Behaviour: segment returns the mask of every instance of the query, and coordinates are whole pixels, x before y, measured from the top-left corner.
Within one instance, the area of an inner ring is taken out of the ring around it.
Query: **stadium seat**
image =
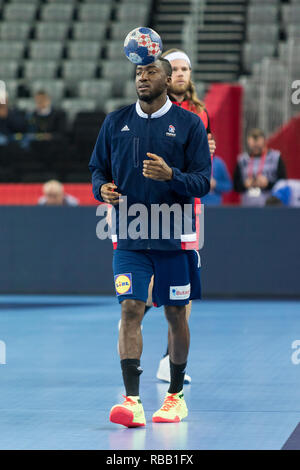
[[[116,40],[123,41],[128,33],[132,30],[136,28],[136,21],[128,21],[124,20],[126,21],[117,21],[112,23],[110,32],[112,40]]]
[[[134,80],[127,80],[125,84],[124,95],[124,97],[128,99],[137,100],[137,95],[136,88]]]
[[[57,61],[42,61],[38,60],[36,61],[32,60],[28,60],[23,64],[24,70],[24,77],[29,80],[33,79],[48,78],[55,78],[57,73],[58,65]]]
[[[63,76],[66,80],[71,80],[90,79],[96,76],[97,67],[97,63],[94,61],[70,60],[67,60],[63,62],[62,70]]]
[[[106,23],[99,23],[96,28],[94,22],[73,22],[73,36],[75,40],[89,40],[100,41],[105,37],[107,28]]]
[[[17,107],[21,110],[27,112],[32,112],[35,108],[35,103],[33,99],[31,98],[19,98],[16,102]]]
[[[260,41],[274,43],[274,42],[278,42],[279,38],[279,28],[278,24],[267,24],[262,27],[261,25],[257,24],[249,24],[248,27],[247,34],[248,40],[249,42],[254,41]]]
[[[18,93],[19,81],[15,79],[8,79],[10,80],[5,80],[5,84],[7,93],[8,95],[9,101],[13,100],[17,97]]]
[[[200,99],[200,100],[204,99],[205,92],[206,90],[205,84],[206,83],[197,81],[196,83],[195,81],[195,86],[197,94]]]
[[[73,121],[77,113],[83,111],[92,111],[96,108],[95,102],[94,100],[83,98],[85,99],[77,98],[68,98],[70,99],[66,99],[62,100],[61,105],[62,109],[66,112],[68,116],[69,122]]]
[[[282,10],[282,16],[284,25],[294,24],[299,26],[300,22],[300,4],[293,4],[291,5],[283,5]]]
[[[35,4],[19,3],[11,3],[13,4],[9,4],[4,7],[4,11],[3,18],[8,21],[16,21],[29,22],[35,19],[37,9]]]
[[[42,12],[41,17],[43,21],[52,21],[52,22],[56,21],[63,22],[63,21],[67,22],[71,20],[73,16],[73,4],[62,4],[58,3],[60,4],[48,4],[44,6]]]
[[[132,100],[127,98],[113,98],[115,99],[110,99],[105,102],[104,111],[107,113],[109,113],[128,105],[132,104]]]
[[[149,11],[149,7],[146,5],[140,3],[136,4],[135,4],[129,3],[131,4],[121,4],[119,8],[117,10],[117,18],[120,20],[124,20],[135,21],[138,23],[144,24],[144,22],[148,19]]]
[[[24,51],[24,42],[20,41],[1,41],[0,44],[0,60],[7,59],[15,60],[20,59],[23,57]]]
[[[101,48],[101,44],[97,41],[87,41],[73,40],[68,43],[68,57],[71,59],[76,59],[81,60],[92,59],[96,60],[100,58]]]
[[[29,23],[23,22],[0,22],[0,39],[3,40],[25,40],[29,37],[31,26]]]
[[[59,41],[35,41],[37,40],[31,42],[29,51],[29,55],[31,59],[38,60],[36,59],[45,60],[59,60],[62,56],[63,48],[63,44]]]
[[[16,60],[6,60],[4,61],[0,61],[0,75],[1,79],[12,79],[17,77],[18,73],[19,66],[19,62]]]
[[[102,61],[101,65],[101,69],[103,78],[107,78],[107,79],[120,81],[120,79],[124,79],[129,78],[133,75],[135,70],[135,66],[129,61],[124,57],[124,60],[112,60]]]
[[[125,57],[124,52],[123,43],[119,40],[111,40],[107,42],[106,47],[106,57],[109,59],[115,60],[119,60]]]
[[[253,42],[255,43],[245,43],[243,50],[243,63],[245,71],[251,71],[254,63],[259,62],[264,58],[273,56],[275,52],[275,46],[269,43]]]
[[[104,23],[109,20],[111,12],[111,4],[82,4],[79,9],[78,16],[80,21],[91,21],[104,22]]]
[[[297,23],[297,25],[293,24],[289,24],[288,26],[287,24],[286,30],[288,38],[288,39],[292,39],[296,38],[300,39],[300,27]]]
[[[62,41],[67,38],[68,35],[69,25],[64,22],[58,23],[60,22],[38,22],[35,26],[35,35],[38,40],[51,40]]]
[[[274,5],[275,4],[279,4],[280,2],[280,0],[249,0],[249,5],[258,4],[270,4]]]
[[[54,102],[61,100],[64,96],[64,80],[60,79],[41,79],[39,80],[34,80],[29,84],[29,88],[32,96],[37,92],[40,90],[44,90],[45,91],[50,95]]]
[[[250,5],[248,8],[248,20],[249,24],[273,24],[277,22],[278,18],[278,9],[277,5],[260,4],[256,5]]]
[[[40,0],[10,0],[10,3],[13,4],[17,3],[18,4],[24,3],[29,4],[34,4],[36,5],[40,3]]]
[[[78,87],[79,97],[82,98],[89,98],[95,100],[97,104],[103,107],[103,103],[109,98],[111,97],[112,89],[112,85],[110,80],[101,79],[97,80],[84,80],[79,83]]]

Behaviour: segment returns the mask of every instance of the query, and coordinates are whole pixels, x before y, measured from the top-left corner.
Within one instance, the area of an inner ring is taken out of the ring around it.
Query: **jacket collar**
[[[150,115],[151,119],[161,117],[169,111],[172,106],[172,103],[168,96],[166,102],[159,110],[152,114]],[[139,101],[137,101],[136,104],[136,111],[139,116],[143,118],[148,118],[148,114],[147,114],[143,112],[139,103]]]

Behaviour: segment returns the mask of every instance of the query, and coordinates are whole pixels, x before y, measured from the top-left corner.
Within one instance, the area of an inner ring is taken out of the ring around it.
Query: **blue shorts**
[[[201,298],[200,266],[200,256],[196,250],[176,251],[144,250],[136,251],[118,249],[114,251],[113,264],[114,279],[116,292],[119,302],[121,302],[126,299],[136,299],[146,302],[148,295],[148,290],[152,275],[154,275],[154,281],[152,297],[154,306],[169,305],[184,305],[188,304],[190,300]]]

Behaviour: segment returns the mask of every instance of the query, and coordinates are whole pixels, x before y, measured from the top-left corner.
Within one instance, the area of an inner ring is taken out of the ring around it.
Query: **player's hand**
[[[173,176],[173,172],[171,168],[167,165],[163,158],[151,153],[146,153],[150,160],[143,160],[143,176],[157,181],[167,181],[171,180]]]
[[[212,177],[210,181],[210,188],[212,192],[215,188],[217,183],[216,180]]]
[[[214,139],[213,138],[211,133],[210,133],[206,136],[208,137],[208,141],[210,153],[212,155],[214,155],[216,148],[216,143]]]
[[[123,201],[123,199],[121,199],[122,195],[114,190],[118,187],[113,183],[106,183],[101,186],[100,192],[101,196],[104,201],[105,202],[114,205],[116,205]]]
[[[248,176],[244,182],[244,186],[248,189],[253,186],[254,182],[253,178],[249,178]]]
[[[261,174],[257,176],[256,181],[256,185],[261,188],[264,189],[268,186],[269,182],[267,178],[263,175]]]

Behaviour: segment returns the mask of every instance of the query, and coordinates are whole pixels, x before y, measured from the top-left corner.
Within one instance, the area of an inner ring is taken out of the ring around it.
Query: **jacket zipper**
[[[138,137],[134,137],[133,144],[133,158],[134,168],[138,168],[139,166],[139,139]]]
[[[147,122],[147,131],[146,136],[147,134],[146,142],[146,146],[147,152],[151,152],[150,143],[150,131],[151,115],[148,115]],[[150,250],[151,248],[151,243],[149,237],[149,232],[148,232],[147,249]],[[147,184],[147,189],[146,194],[147,200],[150,200],[150,194],[149,187]],[[148,229],[149,231],[150,225],[150,224],[148,224]],[[144,157],[148,158],[147,155]]]

